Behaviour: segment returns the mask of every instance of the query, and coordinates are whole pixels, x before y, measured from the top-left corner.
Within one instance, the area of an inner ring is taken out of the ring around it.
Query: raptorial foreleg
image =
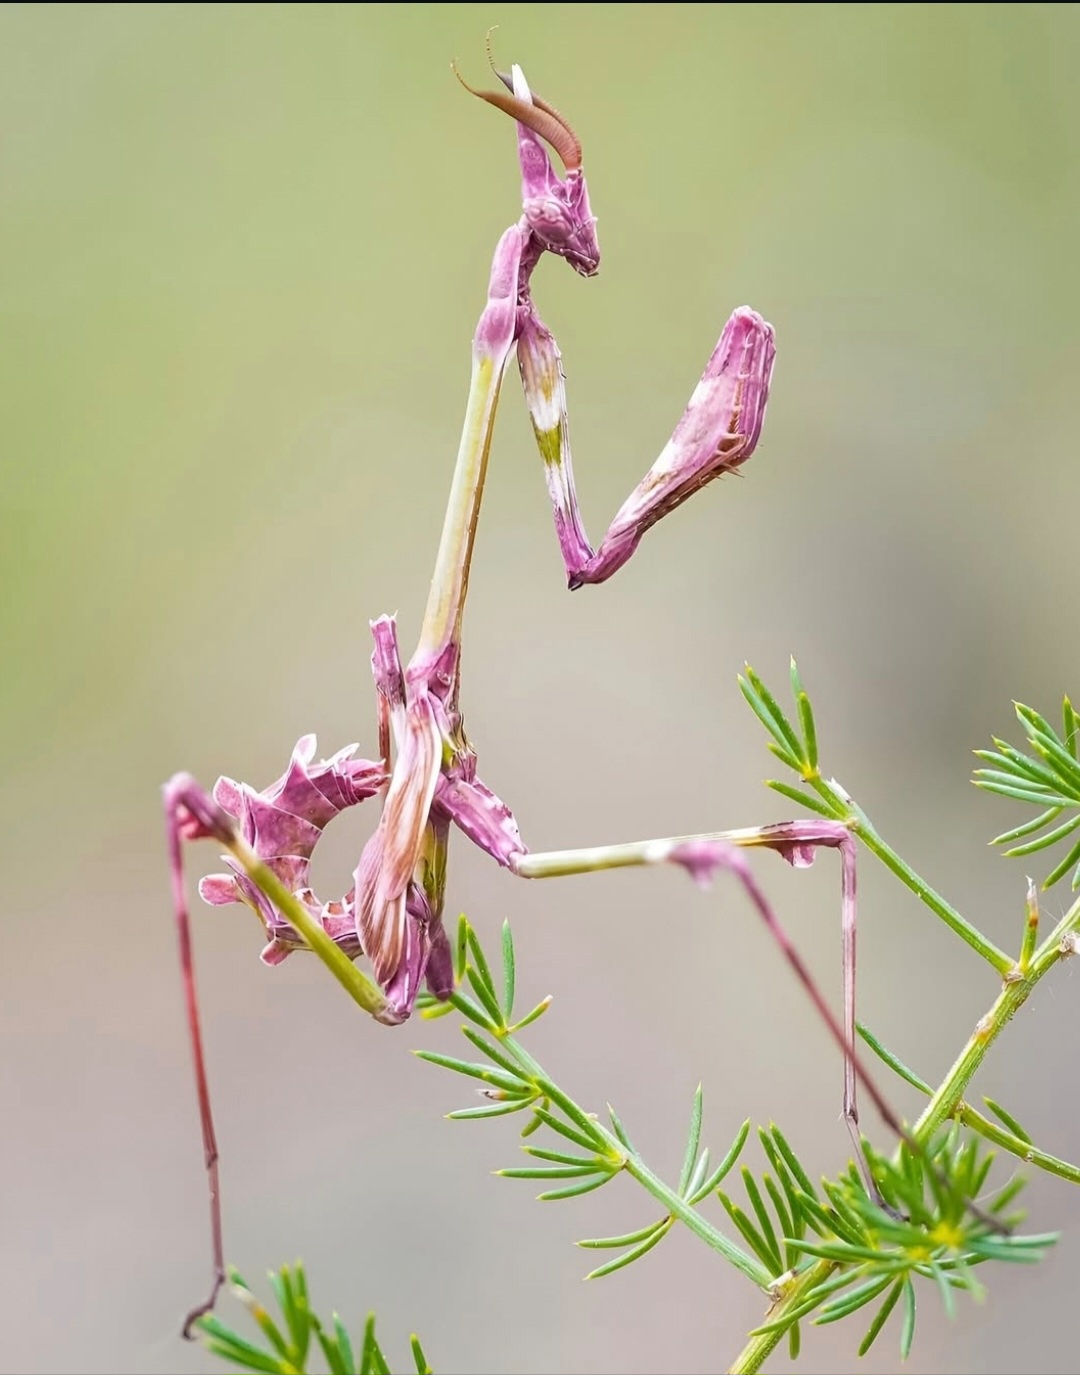
[[[564,377],[559,346],[529,301],[518,340],[518,363],[538,446],[543,460],[556,529],[570,588],[605,581],[630,558],[647,530],[709,481],[740,466],[752,455],[762,428],[775,352],[773,328],[748,306],[732,313],[683,415],[662,452],[617,513],[597,551],[588,542],[580,513],[573,475]]]

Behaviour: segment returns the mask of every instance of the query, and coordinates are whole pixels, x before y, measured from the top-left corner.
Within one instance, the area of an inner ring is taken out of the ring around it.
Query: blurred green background
[[[0,381],[3,415],[0,796],[6,846],[2,1016],[4,1369],[40,1372],[203,1371],[209,1361],[177,1340],[178,1315],[203,1292],[208,1266],[203,1172],[175,960],[157,788],[176,768],[267,783],[303,731],[375,751],[367,618],[398,609],[405,651],[417,632],[464,402],[470,338],[496,237],[520,206],[511,125],[458,88],[448,62],[482,81],[484,31],[579,128],[605,257],[594,283],[547,262],[535,290],[566,357],[581,495],[594,539],[666,438],[730,309],[748,301],[776,324],[780,354],[764,440],[743,476],[712,488],[654,531],[614,583],[568,596],[517,381],[505,388],[467,615],[465,709],[485,778],[509,801],[534,849],[753,823],[788,810],[758,783],[773,767],[734,683],[744,658],[779,686],[793,650],[817,704],[825,760],[910,860],[1002,944],[1019,942],[1025,871],[985,847],[1022,813],[969,787],[970,749],[1015,729],[1011,698],[1051,711],[1075,679],[1079,572],[1067,520],[1077,501],[1079,18],[1075,5],[435,5],[5,6],[0,13]],[[387,1032],[364,1019],[311,960],[261,968],[258,934],[240,909],[196,909],[198,959],[222,1150],[228,1254],[249,1277],[302,1254],[319,1304],[357,1318],[372,1307],[397,1358],[415,1327],[439,1371],[703,1371],[724,1368],[763,1309],[758,1293],[681,1232],[640,1265],[588,1287],[574,1238],[642,1225],[655,1209],[628,1184],[552,1209],[489,1171],[516,1162],[512,1125],[446,1123],[460,1087],[406,1052],[459,1041],[448,1022]],[[558,994],[530,1044],[586,1103],[611,1099],[655,1167],[676,1173],[694,1084],[705,1081],[707,1139],[724,1144],[744,1116],[777,1120],[820,1170],[846,1158],[837,1055],[741,897],[729,885],[703,896],[670,872],[520,885],[456,841],[448,896],[491,940],[507,914],[518,931],[521,997]],[[862,864],[862,1015],[926,1077],[940,1076],[995,992],[986,969],[867,857]],[[1044,1267],[996,1272],[990,1304],[945,1323],[929,1295],[911,1371],[1074,1371],[1080,1197],[1055,1180],[1030,1189],[1034,1228],[1063,1227],[1066,1238]],[[1074,1053],[1080,990],[1065,966],[1012,1026],[975,1086],[1000,1097],[1050,1151],[1080,1156]],[[839,987],[835,864],[797,875],[763,857],[760,874],[830,991]],[[315,865],[320,889],[341,892],[376,812],[362,808],[335,827]],[[810,1333],[802,1370],[852,1370],[860,1327]],[[895,1370],[894,1331],[862,1368]]]

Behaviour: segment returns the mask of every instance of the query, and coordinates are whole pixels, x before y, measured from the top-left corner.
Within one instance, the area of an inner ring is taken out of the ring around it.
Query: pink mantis
[[[856,1075],[863,1079],[888,1124],[901,1131],[854,1054],[855,880],[854,841],[843,824],[821,820],[535,854],[524,845],[512,810],[479,778],[459,707],[462,619],[497,404],[506,366],[515,352],[544,469],[569,588],[605,581],[632,556],[646,531],[706,483],[741,466],[752,454],[761,434],[775,355],[773,328],[747,306],[732,313],[670,441],[615,516],[598,550],[589,545],[580,516],[572,472],[564,382],[558,348],[531,298],[531,275],[545,252],[562,257],[584,278],[597,273],[600,255],[577,138],[562,116],[533,94],[516,65],[499,90],[474,93],[515,118],[523,189],[523,215],[500,238],[472,348],[472,376],[463,430],[419,643],[406,665],[401,660],[392,616],[372,622],[379,759],[354,759],[355,746],[315,763],[315,737],[302,737],[283,776],[263,791],[222,778],[209,797],[189,775],[178,774],[164,787],[179,941],[211,1199],[214,1277],[209,1298],[189,1315],[188,1323],[212,1307],[224,1277],[216,1146],[195,993],[189,924],[181,866],[181,840],[213,837],[225,850],[230,873],[203,878],[199,893],[211,905],[240,901],[253,908],[267,932],[263,961],[275,965],[296,949],[312,949],[362,1008],[389,1026],[408,1019],[423,981],[438,999],[453,988],[453,962],[442,923],[449,835],[453,825],[507,870],[522,878],[546,878],[632,865],[675,863],[703,882],[718,868],[732,869],[780,943],[845,1054],[844,1110],[858,1153]],[[809,864],[818,845],[841,852],[844,949],[844,1024],[830,1011],[774,915],[739,851],[743,846],[771,847],[796,866]],[[381,793],[381,821],[360,855],[351,890],[339,901],[321,902],[308,886],[310,858],[324,827],[339,811]],[[353,963],[363,953],[370,962],[374,980]],[[565,175],[556,174],[545,143],[560,157]]]

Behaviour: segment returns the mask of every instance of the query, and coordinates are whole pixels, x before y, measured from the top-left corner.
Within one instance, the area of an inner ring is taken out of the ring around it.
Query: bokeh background
[[[496,236],[519,212],[513,129],[454,83],[448,61],[483,79],[485,29],[580,129],[605,258],[593,283],[547,262],[536,291],[566,357],[581,496],[594,538],[663,443],[731,307],[749,301],[777,325],[780,358],[763,443],[742,477],[713,487],[656,529],[611,585],[567,595],[517,380],[505,387],[467,614],[465,709],[485,777],[512,804],[533,849],[754,823],[789,811],[759,780],[774,770],[734,682],[745,658],[780,687],[794,651],[817,704],[825,759],[907,857],[1003,945],[1020,940],[1025,870],[985,846],[1023,813],[970,787],[971,749],[1015,728],[1013,697],[1050,712],[1076,682],[1078,281],[1080,15],[1073,5],[420,5],[20,6],[0,10],[0,385],[3,401],[0,801],[6,859],[2,968],[3,1368],[15,1372],[202,1372],[211,1362],[176,1333],[208,1275],[205,1187],[175,960],[158,787],[178,767],[267,783],[302,732],[375,750],[367,618],[397,609],[406,651],[418,628],[464,403],[470,337]],[[574,1238],[640,1226],[656,1209],[628,1183],[551,1208],[490,1170],[516,1162],[513,1123],[446,1123],[469,1090],[407,1053],[461,1042],[449,1021],[388,1032],[365,1020],[312,960],[261,968],[258,935],[241,909],[195,910],[199,970],[222,1150],[228,1255],[250,1276],[302,1254],[319,1304],[357,1319],[373,1307],[396,1360],[415,1327],[440,1371],[691,1372],[724,1369],[763,1310],[760,1295],[684,1233],[612,1280],[586,1286]],[[651,1163],[676,1173],[694,1084],[705,1082],[707,1140],[722,1148],[744,1116],[780,1122],[818,1170],[846,1159],[837,1054],[733,886],[704,895],[668,871],[520,885],[455,841],[449,911],[465,909],[490,941],[507,914],[517,929],[521,997],[558,996],[530,1037],[537,1054],[587,1104],[614,1101]],[[995,992],[987,970],[867,856],[862,864],[862,1015],[928,1078],[941,1075]],[[946,1322],[928,1293],[911,1371],[1075,1371],[1080,1194],[1041,1178],[1030,1188],[1031,1225],[1065,1232],[1045,1266],[993,1273],[991,1302]],[[1004,1100],[1049,1151],[1080,1156],[1075,1060],[1080,984],[1063,966],[1010,1027],[975,1086]],[[839,990],[836,864],[796,875],[763,856],[761,877],[833,995]],[[317,858],[319,887],[342,892],[375,809],[339,820]],[[860,1329],[846,1323],[808,1335],[804,1371],[853,1370]],[[896,1368],[895,1330],[862,1368]],[[202,846],[191,876],[217,867]]]

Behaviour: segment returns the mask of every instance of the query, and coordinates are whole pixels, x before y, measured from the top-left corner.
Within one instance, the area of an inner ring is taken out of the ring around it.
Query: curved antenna
[[[535,95],[531,104],[513,93],[512,78],[495,70],[490,47],[490,34],[489,30],[488,56],[493,69],[501,82],[510,89],[503,91],[476,90],[463,78],[455,62],[451,63],[452,70],[462,86],[472,94],[501,110],[530,129],[549,144],[557,154],[568,172],[580,170],[582,159],[581,144],[571,127],[558,111]]]
[[[556,119],[571,136],[577,145],[579,162],[581,154],[580,142],[576,137],[569,123],[561,112],[531,89],[530,94],[533,105]],[[487,32],[485,43],[489,64],[494,74],[510,92],[516,94],[512,74],[499,70],[495,64],[491,35],[500,26],[494,25]]]

